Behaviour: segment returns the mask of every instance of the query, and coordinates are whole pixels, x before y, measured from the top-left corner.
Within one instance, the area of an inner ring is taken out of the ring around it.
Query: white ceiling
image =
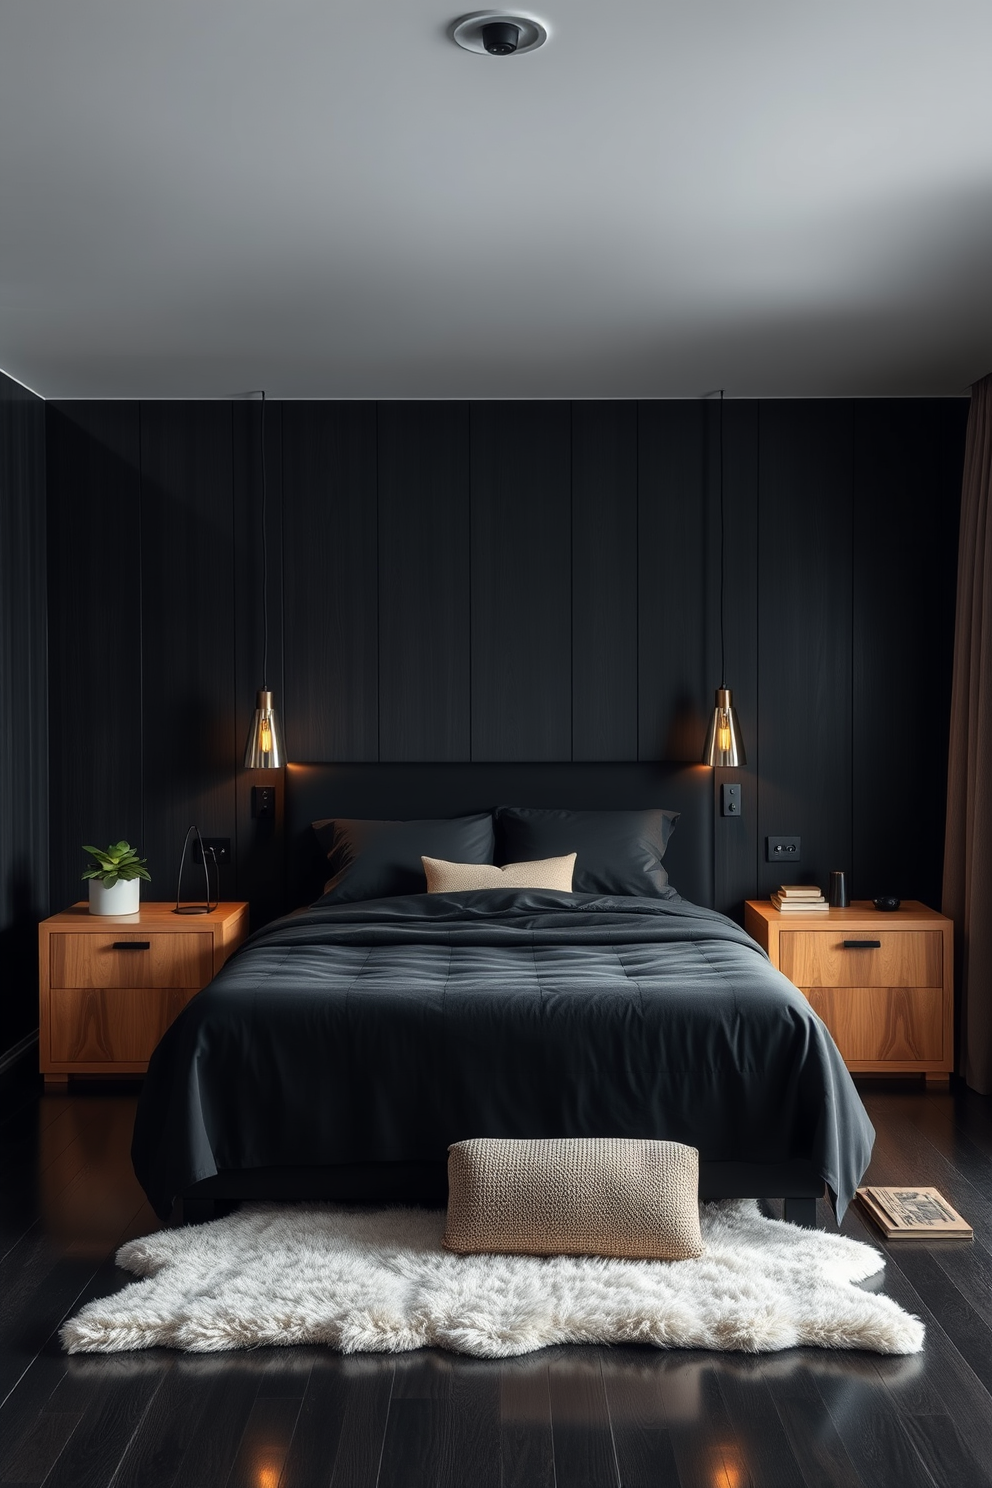
[[[505,60],[460,51],[446,36],[455,0],[2,0],[0,7],[0,366],[45,396],[230,396],[263,386],[272,398],[692,397],[722,386],[733,396],[958,394],[992,367],[992,3],[978,0],[543,0],[534,11],[552,31],[543,50]]]

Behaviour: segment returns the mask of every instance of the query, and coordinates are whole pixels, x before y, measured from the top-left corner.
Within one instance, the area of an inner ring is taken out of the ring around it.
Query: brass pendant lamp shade
[[[747,763],[736,712],[733,705],[731,688],[721,687],[716,690],[714,711],[710,722],[703,754],[703,763],[712,766],[738,766]]]
[[[262,574],[261,597],[263,635],[262,688],[257,691],[255,707],[245,746],[244,767],[252,770],[281,768],[283,759],[280,739],[273,702],[273,694],[267,684],[268,638],[267,571],[265,424],[265,391],[261,395],[260,437],[261,485],[261,540]]]
[[[271,691],[263,689],[257,692],[255,709],[246,744],[244,762],[245,769],[269,769],[280,768],[283,763],[281,746]]]
[[[705,765],[719,767],[737,767],[747,763],[731,689],[726,686],[725,657],[725,520],[724,497],[724,392],[721,388],[720,396],[719,457],[720,527],[720,612],[721,686],[716,690],[714,711],[708,729],[702,760]]]

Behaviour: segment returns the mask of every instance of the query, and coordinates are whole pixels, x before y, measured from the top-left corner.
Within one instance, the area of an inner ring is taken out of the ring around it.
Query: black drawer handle
[[[881,944],[880,940],[868,939],[862,940],[848,939],[843,942],[844,949],[876,949],[881,948]]]
[[[150,941],[131,941],[119,941],[112,943],[112,949],[116,950],[135,951],[150,950]]]

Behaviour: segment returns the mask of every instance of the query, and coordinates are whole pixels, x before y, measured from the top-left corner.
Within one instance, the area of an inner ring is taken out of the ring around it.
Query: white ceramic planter
[[[121,915],[137,913],[140,907],[140,879],[120,880],[111,888],[107,888],[98,880],[89,880],[89,913],[96,915]]]

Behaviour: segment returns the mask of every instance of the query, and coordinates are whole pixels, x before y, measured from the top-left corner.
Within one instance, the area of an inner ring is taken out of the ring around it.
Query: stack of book
[[[771,893],[771,903],[779,912],[796,913],[826,912],[829,907],[826,900],[818,888],[814,886],[792,886],[784,885]]]

